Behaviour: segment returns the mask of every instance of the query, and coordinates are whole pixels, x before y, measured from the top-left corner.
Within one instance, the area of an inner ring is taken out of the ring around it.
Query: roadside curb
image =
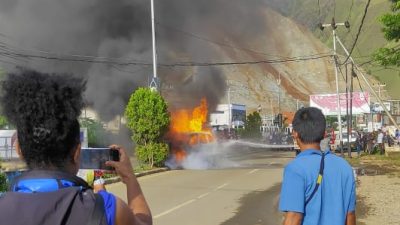
[[[164,172],[170,170],[169,168],[165,167],[163,168],[159,168],[146,171],[142,172],[135,173],[136,178],[137,177],[140,177],[153,174],[158,173]],[[117,183],[121,181],[121,178],[119,177],[113,177],[115,178],[111,178],[105,179],[104,184],[108,185],[110,184]]]

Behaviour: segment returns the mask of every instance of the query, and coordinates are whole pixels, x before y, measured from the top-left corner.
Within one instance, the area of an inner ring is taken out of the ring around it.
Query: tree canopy
[[[164,135],[168,128],[170,120],[168,109],[165,101],[159,93],[153,91],[148,88],[140,88],[132,94],[128,104],[125,111],[125,115],[127,120],[127,127],[132,130],[133,134],[132,138],[135,143],[139,145],[145,145],[151,142],[158,142]]]
[[[243,134],[244,137],[253,138],[257,138],[261,136],[260,128],[262,124],[262,119],[260,115],[257,111],[255,111],[247,116],[245,123],[245,130]]]
[[[400,46],[399,42],[400,38],[400,0],[391,0],[392,3],[391,12],[383,15],[380,20],[383,25],[382,31],[383,31],[385,37],[389,42],[387,46],[383,48],[381,48],[375,53],[374,57],[381,65],[386,66],[400,66]]]
[[[169,154],[168,145],[161,142],[169,126],[170,120],[167,104],[160,94],[148,88],[140,88],[132,94],[125,111],[125,115],[127,122],[127,127],[133,132],[132,139],[137,145],[136,155],[140,163],[147,163],[152,167],[154,165],[161,166]]]

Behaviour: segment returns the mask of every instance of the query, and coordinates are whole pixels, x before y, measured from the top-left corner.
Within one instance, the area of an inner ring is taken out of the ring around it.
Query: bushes
[[[164,143],[150,143],[146,145],[138,145],[136,149],[136,155],[139,161],[143,163],[149,164],[151,168],[154,166],[159,166],[157,167],[163,166],[164,161],[166,160],[168,155],[169,151],[168,145]]]
[[[148,163],[151,167],[156,166],[162,166],[168,154],[168,146],[162,142],[162,138],[168,129],[170,118],[167,105],[162,96],[157,92],[153,91],[148,88],[138,88],[131,96],[125,111],[125,116],[127,120],[127,127],[133,132],[132,140],[137,144],[136,152],[136,156],[141,163]]]
[[[88,145],[91,147],[102,147],[110,145],[109,140],[110,133],[104,129],[104,128],[103,124],[99,121],[89,118],[81,118],[80,121],[81,127],[87,128],[88,136]]]
[[[8,187],[6,174],[0,172],[0,192],[6,192]]]

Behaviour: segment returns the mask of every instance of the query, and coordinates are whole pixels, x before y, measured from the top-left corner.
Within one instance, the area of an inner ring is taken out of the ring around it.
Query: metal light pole
[[[154,5],[154,0],[151,0],[151,13],[152,31],[152,41],[153,67],[153,76],[152,80],[150,84],[150,88],[155,91],[158,91],[159,87],[159,83],[157,75],[157,58],[156,45],[155,28],[155,24]]]
[[[277,81],[278,89],[278,114],[281,113],[281,100],[280,95],[281,89],[280,84],[281,86],[281,75],[279,72],[279,77]]]
[[[384,84],[378,84],[378,95],[380,99],[381,97],[381,87],[386,87],[386,86],[385,82]]]
[[[371,85],[368,80],[362,72],[360,68],[356,65],[352,57],[350,56],[348,51],[339,38],[338,37],[338,42],[341,46],[345,52],[349,57],[349,58],[359,72],[359,73],[366,84],[371,91],[374,96],[378,99],[378,101],[396,128],[396,129],[400,129],[396,121],[390,113],[386,106],[376,92]]]
[[[340,95],[339,90],[338,71],[338,67],[336,47],[336,38],[337,40],[336,31],[337,26],[344,26],[348,27],[351,26],[347,23],[349,22],[343,23],[336,23],[333,17],[331,24],[320,24],[320,29],[322,30],[326,27],[330,27],[332,28],[333,40],[333,57],[335,65],[335,73],[337,101],[338,118],[339,128],[339,136],[341,153],[342,157],[344,156],[343,147],[343,142],[341,112]]]
[[[228,89],[228,94],[227,92],[228,96],[228,129],[230,135],[231,125],[231,106],[230,91],[230,86]]]

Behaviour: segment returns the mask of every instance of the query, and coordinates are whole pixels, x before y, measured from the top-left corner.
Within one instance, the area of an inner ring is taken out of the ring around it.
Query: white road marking
[[[154,219],[156,219],[160,217],[164,216],[176,210],[192,203],[196,201],[197,200],[193,199],[191,200],[190,200],[174,207],[155,216],[154,215]]]
[[[251,171],[247,174],[252,174],[258,171],[259,171],[259,169],[255,169]]]
[[[228,183],[224,183],[226,184],[221,185],[215,189],[213,190],[215,191],[219,190],[223,188],[228,185]]]
[[[209,192],[206,193],[201,195],[196,198],[199,199],[200,199],[205,197],[211,193]]]
[[[187,201],[174,207],[159,214],[153,217],[155,219],[157,219],[168,214],[185,206],[190,204],[211,194],[211,192],[209,192],[202,194],[195,198]],[[214,191],[220,190],[221,189],[228,185],[228,183],[224,183],[213,190]]]

